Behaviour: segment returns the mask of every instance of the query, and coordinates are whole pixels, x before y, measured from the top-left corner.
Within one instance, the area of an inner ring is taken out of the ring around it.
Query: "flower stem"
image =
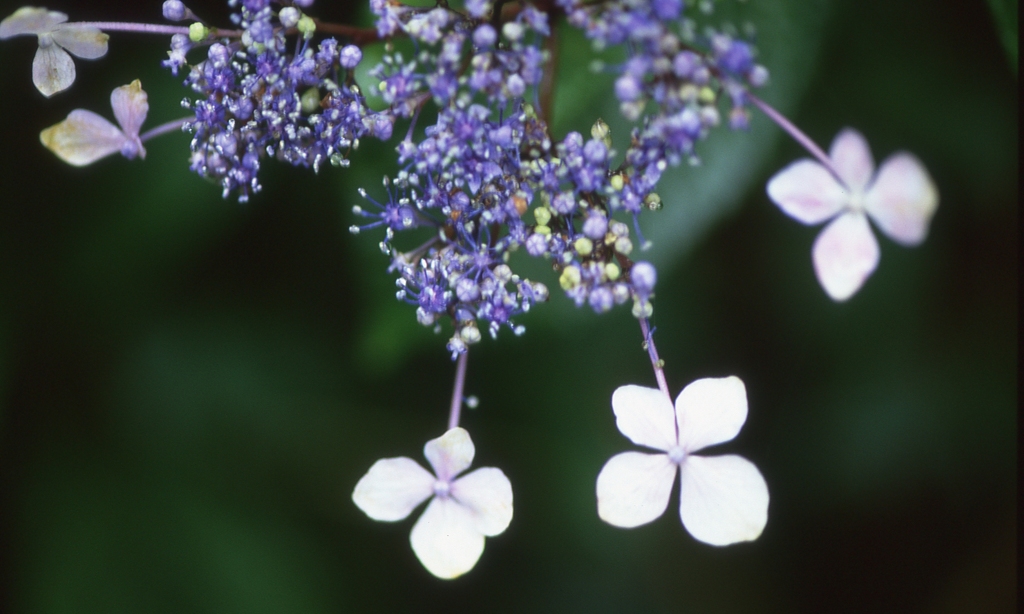
[[[841,183],[845,183],[827,154],[809,137],[778,111],[748,91],[746,95],[748,99],[801,145],[829,170]]]
[[[641,328],[644,338],[644,347],[649,353],[657,382],[660,390],[668,397],[671,403],[671,396],[664,373],[663,366],[663,361],[659,358],[657,350],[653,340],[653,335],[646,318],[639,318]]]
[[[189,27],[157,24],[122,22],[74,22],[63,24],[62,28],[93,28],[105,31],[111,31],[132,32],[148,34],[171,35],[178,34],[189,35]],[[215,28],[210,28],[210,37],[238,37],[242,35],[242,30],[231,30]]]
[[[192,116],[171,121],[151,129],[140,136],[140,141],[144,142],[167,133],[179,130],[187,122],[192,121],[196,118],[193,116]]]
[[[463,394],[468,356],[468,351],[464,351],[458,358],[448,426],[448,431],[458,426],[463,402]]]

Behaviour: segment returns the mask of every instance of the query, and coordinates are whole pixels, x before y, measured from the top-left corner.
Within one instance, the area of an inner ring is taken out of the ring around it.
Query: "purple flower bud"
[[[661,20],[673,20],[678,17],[682,8],[682,0],[653,0],[651,4],[655,15]]]
[[[582,229],[585,236],[595,241],[604,238],[608,229],[608,220],[604,213],[596,210],[591,210],[587,216]]]
[[[287,28],[295,27],[301,17],[301,12],[294,7],[283,7],[279,12],[278,17],[281,25]]]
[[[631,271],[631,278],[633,287],[636,292],[643,296],[647,296],[652,292],[657,280],[656,269],[649,263],[645,261],[639,261],[634,264]]]
[[[474,31],[473,38],[474,45],[481,48],[489,48],[493,46],[497,39],[497,35],[493,27],[488,24],[483,24]]]
[[[523,79],[518,74],[513,74],[508,78],[507,85],[509,94],[514,97],[521,97],[525,91],[526,85]]]
[[[188,10],[180,0],[167,0],[162,4],[162,9],[164,18],[170,21],[181,21],[185,19],[188,13]]]
[[[611,290],[604,286],[600,286],[591,291],[589,298],[589,303],[595,312],[602,313],[609,311],[614,306],[614,296]]]
[[[681,78],[685,78],[690,76],[696,67],[700,65],[700,58],[695,53],[688,51],[682,51],[675,56],[673,60],[673,71],[676,76]]]
[[[461,302],[471,302],[480,297],[480,287],[472,278],[466,277],[460,277],[456,283],[456,294]]]
[[[761,87],[767,83],[769,76],[769,71],[763,65],[755,65],[749,72],[747,75],[747,79],[751,86],[755,88]]]
[[[313,4],[313,0],[293,0],[293,4],[300,7],[304,8],[308,8]]]
[[[531,256],[538,257],[542,256],[547,253],[547,240],[545,235],[538,233],[534,233],[528,237],[525,243],[525,247],[527,251]]]
[[[584,145],[583,155],[587,162],[592,165],[600,165],[604,164],[607,158],[607,149],[603,143],[595,139],[592,139]]]
[[[340,62],[341,66],[347,69],[353,69],[358,65],[362,58],[362,53],[360,48],[354,45],[347,45],[340,51]]]
[[[571,214],[576,208],[576,201],[572,192],[561,192],[552,199],[551,204],[552,208],[557,212],[564,215]]]
[[[627,102],[635,101],[640,97],[642,90],[642,84],[636,77],[630,74],[623,74],[615,81],[615,92],[617,97],[620,101]]]

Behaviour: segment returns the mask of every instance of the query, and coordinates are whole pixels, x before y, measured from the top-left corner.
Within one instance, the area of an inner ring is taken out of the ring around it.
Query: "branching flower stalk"
[[[374,233],[396,279],[396,298],[411,305],[420,324],[450,333],[445,346],[457,367],[446,431],[423,448],[433,473],[406,457],[380,459],[359,482],[352,501],[375,521],[399,521],[430,500],[409,536],[413,551],[429,572],[447,580],[470,571],[483,552],[484,538],[502,533],[512,519],[512,485],[501,470],[487,467],[465,474],[476,450],[461,420],[469,347],[506,330],[521,336],[527,312],[550,298],[547,285],[514,272],[512,252],[549,261],[554,281],[575,305],[603,313],[626,303],[637,318],[658,388],[629,385],[616,389],[611,403],[621,433],[657,453],[625,452],[610,459],[596,479],[598,515],[613,526],[632,528],[663,514],[677,473],[681,480],[681,522],[696,539],[718,546],[756,539],[767,524],[768,488],[758,468],[738,455],[706,457],[692,453],[735,437],[747,416],[746,388],[738,377],[698,379],[673,401],[650,324],[657,274],[653,264],[635,258],[634,240],[646,250],[638,218],[667,204],[655,189],[671,166],[699,163],[698,147],[724,123],[736,131],[749,127],[751,106],[763,112],[815,157],[789,165],[768,183],[768,195],[785,213],[808,225],[831,220],[812,249],[815,272],[831,299],[849,300],[878,264],[878,247],[868,221],[902,245],[921,243],[938,203],[937,191],[923,164],[907,152],[893,155],[877,171],[864,138],[850,128],[841,132],[828,153],[753,92],[770,79],[752,44],[681,0],[469,0],[416,8],[395,0],[368,0],[375,27],[326,23],[306,13],[313,0],[230,0],[232,28],[208,25],[180,0],[165,0],[163,18],[188,25],[69,21],[64,13],[26,6],[0,22],[0,39],[33,34],[38,40],[32,81],[47,98],[68,89],[76,79],[72,55],[91,60],[107,54],[108,31],[170,36],[170,48],[162,64],[192,92],[182,103],[188,114],[139,134],[148,112],[148,99],[138,80],[113,90],[111,104],[118,126],[92,111],[77,109],[40,135],[44,145],[70,164],[85,165],[117,152],[128,158],[145,157],[144,141],[179,130],[190,133],[190,169],[243,202],[262,190],[258,175],[269,158],[310,169],[350,166],[364,138],[394,143],[398,171],[382,178],[382,191],[358,190],[366,205],[353,206],[352,234]],[[596,51],[617,48],[625,59],[616,65],[594,62],[595,69],[614,76],[613,94],[631,128],[624,151],[615,150],[608,124],[595,117],[589,134],[552,135],[550,122],[557,76],[552,62],[558,43],[552,24],[563,21],[582,31]],[[365,92],[354,77],[367,45],[383,44],[383,59],[367,71],[373,84]]]

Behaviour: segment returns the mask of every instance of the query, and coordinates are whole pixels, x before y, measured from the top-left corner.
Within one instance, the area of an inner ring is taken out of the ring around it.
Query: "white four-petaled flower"
[[[622,386],[613,393],[612,404],[619,431],[636,444],[665,452],[660,454],[625,452],[612,457],[601,470],[596,485],[599,517],[615,527],[630,528],[645,524],[661,516],[666,510],[676,474],[681,474],[680,515],[683,524],[693,537],[708,544],[720,546],[756,539],[766,526],[769,497],[766,483],[756,466],[740,456],[728,455],[707,457],[693,454],[706,447],[731,440],[737,435],[747,416],[747,402],[744,384],[738,377],[706,378],[695,381],[681,391],[674,404],[661,390],[633,385]]]
[[[805,224],[816,224],[833,219],[814,242],[812,257],[816,274],[827,294],[835,301],[844,301],[855,293],[874,270],[879,260],[879,246],[870,229],[868,218],[886,235],[906,247],[922,243],[927,233],[929,223],[938,205],[938,191],[924,166],[911,153],[899,152],[886,159],[876,173],[871,152],[863,135],[848,127],[838,134],[831,146],[829,157],[838,177],[822,164],[809,159],[798,160],[774,175],[767,185],[767,194],[786,214]]]
[[[95,28],[65,24],[68,18],[67,14],[42,8],[26,6],[19,9],[0,23],[0,40],[19,35],[36,35],[38,39],[38,48],[33,61],[33,82],[39,91],[48,97],[71,86],[76,78],[75,65],[68,52],[83,59],[96,59],[106,54],[108,35]]]
[[[111,95],[111,104],[120,129],[98,114],[84,109],[73,110],[65,120],[42,131],[39,137],[42,143],[64,161],[75,166],[84,166],[108,155],[118,152],[131,160],[137,156],[144,158],[146,153],[139,135],[139,131],[148,113],[148,96],[142,88],[139,79],[130,84],[116,88]]]
[[[372,519],[382,521],[397,521],[406,518],[416,507],[429,498],[430,502],[414,526],[410,535],[411,546],[420,561],[429,572],[442,579],[453,579],[471,570],[481,556],[486,536],[496,536],[506,529],[513,517],[511,483],[500,469],[489,467],[481,468],[456,479],[458,475],[469,467],[476,451],[467,430],[457,427],[424,445],[424,454],[434,470],[433,475],[408,457],[379,459],[358,482],[352,494],[353,502]]]

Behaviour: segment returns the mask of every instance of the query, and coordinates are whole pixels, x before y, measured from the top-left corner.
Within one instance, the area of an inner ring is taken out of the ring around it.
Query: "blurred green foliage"
[[[138,77],[151,96],[150,126],[178,116],[184,90],[156,64],[164,49],[153,41],[114,35],[108,59],[77,63],[79,80],[71,92],[46,101],[30,86],[31,43],[21,38],[0,45],[0,115],[7,122],[0,220],[0,609],[21,612],[391,612],[396,611],[1011,612],[1015,604],[1018,93],[999,41],[1008,26],[983,3],[760,0],[725,9],[758,25],[757,44],[773,78],[764,95],[825,145],[847,124],[866,133],[878,160],[903,147],[922,158],[939,185],[941,205],[925,245],[909,251],[883,239],[880,268],[851,302],[833,305],[816,284],[808,256],[816,232],[787,219],[767,200],[762,187],[771,173],[803,153],[762,117],[744,134],[718,134],[703,149],[705,165],[671,172],[661,193],[667,207],[646,221],[660,275],[654,322],[673,390],[701,376],[737,374],[746,381],[752,414],[739,438],[726,446],[759,464],[772,494],[768,528],[756,543],[715,550],[688,538],[673,508],[651,525],[625,532],[598,521],[593,480],[607,458],[632,446],[616,431],[609,396],[622,383],[653,383],[635,322],[623,308],[601,317],[572,307],[560,293],[522,319],[528,334],[485,341],[472,352],[467,392],[482,399],[463,419],[478,447],[477,465],[501,466],[515,486],[515,517],[507,533],[490,540],[476,570],[452,583],[436,581],[418,564],[407,543],[411,522],[373,523],[350,503],[351,488],[376,458],[401,455],[421,459],[422,444],[444,429],[453,370],[440,337],[417,325],[411,309],[397,301],[374,237],[347,234],[357,185],[372,188],[393,168],[388,147],[366,144],[351,169],[313,173],[269,163],[263,193],[241,206],[187,171],[186,135],[154,141],[144,162],[110,158],[84,170],[64,166],[38,144],[38,132],[80,106],[109,115],[109,91]],[[617,143],[628,133],[606,101],[608,80],[587,73],[584,42],[568,35],[560,55],[555,131],[586,130],[599,115],[612,123]],[[78,19],[155,19],[157,0],[58,8]],[[318,3],[325,19],[348,19],[354,5]],[[539,262],[530,274],[556,288],[554,276]],[[223,6],[202,14],[224,24]]]

